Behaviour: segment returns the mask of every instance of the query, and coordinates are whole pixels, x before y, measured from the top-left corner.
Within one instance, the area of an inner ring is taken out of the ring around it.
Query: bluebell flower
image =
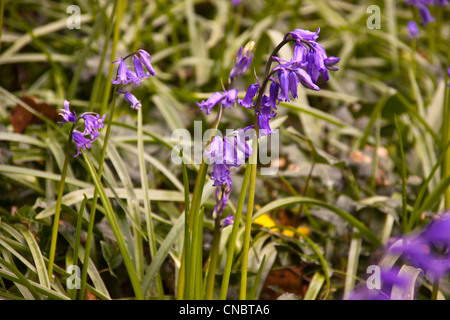
[[[279,82],[280,90],[279,97],[279,101],[285,101],[289,102],[289,89],[290,85],[289,76],[289,72],[284,68],[279,68],[278,73],[277,71]]]
[[[210,114],[211,109],[216,105],[220,103],[225,107],[229,108],[236,103],[236,100],[238,92],[236,89],[232,89],[227,91],[221,92],[216,92],[211,95],[207,100],[203,100],[202,102],[196,104],[202,109],[199,110],[207,112],[206,113],[206,114]]]
[[[215,220],[218,217],[222,216],[223,211],[225,208],[228,202],[229,197],[231,193],[231,184],[226,183],[222,185],[217,187],[216,188],[216,205],[213,211],[212,216]]]
[[[272,131],[270,127],[269,120],[270,118],[265,114],[259,111],[256,112],[257,119],[257,123],[259,128],[260,136],[271,135]]]
[[[429,5],[433,5],[437,4],[441,5],[445,5],[448,3],[445,1],[423,0],[406,0],[406,4],[414,6],[418,8],[422,23],[425,26],[429,24],[430,23],[435,21],[435,19],[430,13],[427,7]]]
[[[127,69],[126,71],[127,79],[127,83],[132,83],[134,88],[138,87],[140,84],[142,79],[138,77],[136,73],[132,70],[131,69]],[[122,89],[121,91],[123,91]]]
[[[150,77],[150,72],[148,72],[144,71],[144,68],[140,58],[135,55],[133,55],[133,64],[136,76],[142,81],[142,80],[147,78]]]
[[[64,123],[68,123],[70,122],[75,123],[77,119],[75,112],[72,112],[69,107],[70,106],[70,102],[67,100],[65,100],[64,103],[64,109],[59,110],[62,112],[58,115],[61,115],[63,119],[63,121],[61,122],[61,126]]]
[[[279,90],[279,85],[277,81],[272,81],[270,86],[269,89],[269,104],[271,108],[276,110],[277,108],[277,102]]]
[[[129,83],[129,80],[127,74],[127,67],[125,62],[123,58],[121,56],[118,61],[113,62],[114,64],[117,63],[119,64],[117,76],[117,78],[116,80],[112,79],[112,83],[117,85],[121,84],[125,85]]]
[[[226,227],[232,225],[233,225],[235,219],[235,215],[228,215],[227,217],[221,220],[221,230]]]
[[[104,126],[103,122],[105,119],[106,114],[101,117],[97,114],[94,116],[90,114],[85,114],[80,117],[84,119],[85,130],[83,134],[86,135],[90,135],[91,139],[95,140],[100,134],[99,130],[103,128],[104,128]]]
[[[236,103],[237,93],[238,95],[238,90],[234,89],[229,89],[231,90],[225,91],[223,93],[223,99],[221,102],[221,104],[225,107],[229,108]]]
[[[93,141],[85,137],[84,133],[74,130],[72,136],[72,138],[75,143],[77,150],[77,154],[73,157],[77,157],[81,152],[80,148],[81,149],[91,148],[91,144]]]
[[[406,289],[410,282],[416,280],[411,277],[409,277],[405,274],[400,276],[399,273],[400,269],[394,266],[395,267],[389,268],[380,267],[380,288],[378,289],[375,288],[369,289],[366,284],[356,288],[352,291],[347,300],[391,300],[391,292],[393,287],[396,286],[401,288]]]
[[[258,90],[260,86],[258,83],[254,83],[249,86],[246,92],[244,99],[240,99],[238,98],[237,100],[240,105],[246,108],[252,108],[254,105],[254,98],[258,92]]]
[[[154,76],[155,74],[155,72],[151,63],[151,55],[146,51],[142,49],[139,49],[138,51],[140,55],[141,60],[147,70],[149,71],[150,75]]]
[[[320,32],[320,28],[317,28],[316,32],[312,32],[307,30],[300,29],[296,29],[293,31],[289,32],[285,35],[284,40],[285,40],[290,36],[295,39],[299,42],[302,40],[308,42],[317,40],[319,32]]]
[[[207,115],[210,114],[211,109],[217,104],[221,101],[223,100],[224,94],[220,92],[214,92],[207,100],[203,100],[202,102],[196,104],[202,109],[199,110],[204,111],[205,111]]]
[[[206,163],[210,164],[219,163],[223,163],[223,141],[222,137],[216,136],[212,138],[211,142],[204,152],[205,155],[207,160]]]
[[[143,106],[142,105],[138,99],[130,92],[128,91],[126,91],[122,94],[124,94],[124,98],[130,105],[131,110],[139,109]]]
[[[231,170],[229,166],[223,163],[215,163],[214,165],[213,163],[213,168],[211,176],[211,178],[213,181],[213,186],[218,187],[219,187],[225,184],[226,185],[231,186],[232,184],[231,174]]]
[[[407,23],[408,36],[408,40],[410,40],[414,38],[418,39],[419,37],[419,31],[417,23],[413,20],[412,20]]]
[[[254,41],[249,41],[244,47],[240,47],[240,48],[236,57],[234,66],[230,72],[229,79],[230,84],[234,79],[244,74],[248,69],[252,61],[253,57],[252,51],[254,47]]]
[[[315,84],[311,78],[311,77],[305,70],[301,69],[295,69],[295,72],[297,76],[299,81],[304,87],[318,91],[321,89]]]
[[[302,68],[306,67],[307,63],[307,57],[308,49],[305,45],[301,44],[298,44],[294,46],[293,59],[290,61],[295,64],[299,66],[298,67]]]
[[[423,25],[425,26],[435,21],[435,19],[430,13],[428,9],[425,5],[421,5],[418,7],[422,22]]]
[[[450,211],[432,222],[419,234],[411,236],[406,236],[397,244],[389,249],[392,252],[401,254],[408,259],[413,266],[420,268],[427,272],[431,273],[435,277],[441,277],[450,271],[449,257],[445,254],[439,253],[442,248],[448,250],[450,246]]]

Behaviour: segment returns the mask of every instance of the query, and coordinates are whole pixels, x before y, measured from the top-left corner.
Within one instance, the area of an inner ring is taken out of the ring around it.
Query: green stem
[[[81,280],[80,293],[79,295],[80,299],[84,299],[86,284],[88,264],[90,254],[93,230],[95,224],[96,204],[97,206],[98,192],[97,187],[95,187],[93,196],[88,225],[85,247],[85,253],[84,257],[82,270],[81,275]],[[106,151],[108,143],[112,125],[112,121],[115,107],[116,99],[117,94],[113,94],[113,99],[111,103],[110,111],[108,117],[108,121],[106,127],[106,131],[102,149],[101,152],[101,156],[97,173],[100,178],[101,178],[103,170],[104,161],[106,157]]]
[[[152,259],[156,256],[156,239],[153,224],[153,220],[151,216],[151,207],[150,200],[148,194],[148,184],[146,168],[144,157],[143,129],[143,122],[142,109],[139,109],[138,112],[138,154],[142,188],[144,193],[144,208],[146,216],[148,237],[149,237],[150,254]],[[158,295],[160,299],[164,299],[164,292],[160,274],[158,270],[155,278],[157,291]]]
[[[72,134],[75,127],[75,122],[70,130],[69,137],[64,162],[61,174],[61,178],[59,187],[58,192],[57,200],[55,208],[55,214],[53,224],[51,240],[49,255],[49,263],[48,274],[50,281],[52,278],[54,263],[56,247],[60,214],[62,203],[62,198],[64,190],[65,182],[65,178],[66,178],[69,161],[71,157]]]
[[[215,223],[213,237],[213,241],[211,247],[211,254],[209,264],[207,281],[206,288],[206,293],[205,300],[212,300],[213,298],[215,279],[217,263],[219,250],[220,238],[221,234],[220,229],[220,219],[221,218],[217,217]]]
[[[105,113],[109,98],[112,85],[111,80],[113,76],[114,68],[113,62],[114,62],[116,58],[117,44],[118,44],[120,24],[122,16],[125,6],[125,0],[118,0],[116,11],[116,18],[114,27],[113,40],[111,51],[111,55],[110,66],[107,79],[102,103],[100,111],[100,115]]]
[[[186,164],[182,160],[182,171],[184,188],[185,202],[185,216],[184,239],[184,244],[182,253],[181,264],[179,272],[178,282],[177,287],[177,296],[176,294],[177,301],[183,299],[186,277],[186,256],[190,253],[188,245],[189,245],[189,221],[188,216],[190,209],[190,201],[189,184],[187,168]],[[180,157],[183,158],[183,148],[180,152]]]
[[[251,169],[249,185],[249,192],[247,208],[246,220],[244,238],[243,251],[242,255],[241,276],[240,300],[246,300],[247,284],[247,276],[248,258],[248,254],[250,243],[251,230],[255,193],[256,177],[257,167],[257,163],[258,141],[256,136],[253,141],[252,155],[251,155],[249,163]]]
[[[239,228],[242,212],[246,196],[247,189],[249,182],[251,170],[250,164],[248,162],[244,175],[241,191],[239,197],[234,220],[231,233],[228,242],[227,254],[222,281],[221,289],[220,294],[220,299],[225,301],[227,293],[232,266],[236,244],[237,235]]]
[[[190,300],[194,299],[195,281],[195,275],[197,264],[197,247],[194,246],[193,243],[194,238],[193,231],[198,222],[200,214],[200,208],[203,189],[207,171],[207,165],[203,158],[199,171],[194,188],[189,215],[189,225],[189,242],[190,254],[186,256],[186,280],[187,278],[185,297]]]
[[[144,299],[140,284],[140,282],[136,272],[134,268],[133,262],[127,249],[127,247],[119,226],[114,214],[111,204],[102,185],[99,177],[96,172],[95,168],[84,150],[82,150],[82,153],[87,165],[98,193],[103,205],[107,218],[112,230],[116,240],[118,246],[120,251],[134,291],[135,295],[138,300],[142,300]],[[85,263],[87,264],[87,260]]]

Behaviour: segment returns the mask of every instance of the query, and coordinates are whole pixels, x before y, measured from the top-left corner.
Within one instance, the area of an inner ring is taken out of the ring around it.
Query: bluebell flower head
[[[197,103],[197,104],[201,109],[199,110],[204,111],[205,111],[207,115],[211,113],[210,112],[213,107],[224,99],[224,94],[220,92],[214,92],[207,100],[203,100],[201,103]]]
[[[297,76],[299,81],[304,87],[318,91],[321,89],[315,84],[311,78],[311,77],[305,70],[301,69],[295,69],[295,72]]]
[[[400,269],[396,267],[389,268],[380,267],[380,277],[381,285],[379,289],[375,288],[369,289],[366,284],[363,285],[353,290],[349,296],[347,300],[391,300],[391,292],[393,287],[396,286],[400,288],[406,289],[410,282],[416,280],[406,275],[400,275],[399,273]]]
[[[419,31],[417,23],[413,20],[412,20],[407,23],[408,34],[408,40],[410,40],[414,38],[418,39],[419,37]]]
[[[140,56],[141,60],[145,67],[147,69],[151,76],[155,76],[155,72],[151,63],[151,55],[146,51],[142,49],[139,49],[138,52]]]
[[[59,110],[62,112],[58,115],[61,115],[63,119],[63,121],[61,122],[61,126],[64,123],[68,123],[70,122],[75,123],[77,119],[75,112],[72,112],[69,107],[70,107],[70,102],[67,100],[65,100],[64,103],[64,109]]]
[[[237,99],[238,103],[242,106],[249,109],[250,107],[251,109],[254,105],[254,98],[256,95],[260,86],[258,83],[254,83],[249,86],[244,97],[244,99]]]
[[[425,5],[421,5],[418,7],[422,22],[423,25],[425,26],[435,21],[435,19],[430,13],[428,9]]]
[[[226,227],[229,226],[233,225],[235,219],[235,215],[228,215],[227,217],[221,220],[221,230]]]
[[[290,85],[289,76],[289,72],[284,68],[279,68],[278,72],[278,76],[280,89],[279,97],[279,101],[285,101],[289,102],[289,89]]]
[[[231,90],[225,91],[223,93],[223,99],[221,102],[224,107],[230,108],[236,103],[237,93],[238,95],[238,90],[234,89],[229,89]]]
[[[144,68],[140,58],[138,56],[134,55],[133,56],[133,64],[136,76],[142,81],[142,80],[147,78],[150,76],[150,72],[148,72],[144,71]]]
[[[219,164],[214,163],[211,178],[213,181],[213,186],[218,187],[219,187],[225,184],[231,187],[232,184],[231,173],[230,167],[223,163],[217,163]]]
[[[218,217],[222,216],[223,211],[225,208],[228,202],[229,197],[231,193],[231,184],[224,184],[221,186],[216,187],[216,205],[213,211],[212,216],[215,220]]]
[[[91,143],[93,142],[89,139],[85,137],[84,133],[74,130],[72,136],[72,138],[75,143],[77,150],[77,154],[73,157],[77,157],[81,152],[81,149],[91,148]]]
[[[319,31],[320,33],[320,28],[318,28],[315,33],[307,30],[297,29],[291,32],[289,32],[285,35],[284,39],[287,39],[289,35],[293,37],[291,38],[297,39],[300,43],[300,40],[308,42],[311,41],[316,41],[318,37]]]
[[[236,57],[234,66],[230,72],[229,78],[229,82],[231,82],[236,78],[244,74],[248,69],[249,68],[253,58],[253,56],[252,52],[255,44],[254,41],[249,41],[244,47],[240,47],[240,48]]]
[[[124,98],[130,105],[131,110],[139,109],[143,106],[142,105],[138,99],[131,93],[129,91],[125,91],[124,94]]]
[[[112,83],[117,85],[121,84],[125,85],[129,83],[129,81],[127,75],[127,67],[125,62],[123,58],[121,56],[118,61],[112,62],[114,63],[118,63],[119,65],[118,69],[117,78],[116,80],[112,79]]]
[[[277,81],[272,81],[270,86],[269,89],[269,104],[271,108],[276,110],[277,108],[277,102],[279,90],[279,85]]]
[[[260,136],[271,135],[272,131],[270,127],[269,120],[269,116],[268,118],[267,114],[261,112],[257,112],[256,117],[257,115],[257,123],[260,131]]]
[[[103,128],[104,128],[103,120],[104,121],[105,120],[105,116],[104,114],[101,118],[97,113],[95,116],[90,114],[85,114],[80,117],[84,119],[85,128],[84,135],[90,135],[91,139],[95,140],[100,134],[99,130]]]
[[[223,141],[222,137],[216,136],[212,138],[211,142],[207,148],[205,149],[204,153],[206,157],[206,163],[210,164],[219,163],[223,163]]]

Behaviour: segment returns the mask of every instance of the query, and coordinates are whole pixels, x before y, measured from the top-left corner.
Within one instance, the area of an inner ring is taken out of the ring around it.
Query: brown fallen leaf
[[[18,104],[16,104],[11,112],[10,119],[13,129],[15,133],[23,133],[29,125],[42,123],[42,120]],[[56,121],[60,121],[62,120],[57,111],[51,106],[44,102],[38,103],[37,98],[30,96],[23,96],[21,100],[35,110],[44,116],[51,120]]]

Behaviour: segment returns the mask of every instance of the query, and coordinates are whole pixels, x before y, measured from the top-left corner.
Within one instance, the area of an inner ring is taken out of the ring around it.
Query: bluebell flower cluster
[[[408,35],[408,40],[410,40],[414,38],[417,39],[419,38],[419,29],[417,23],[413,20],[412,20],[407,23]]]
[[[124,95],[124,99],[129,103],[132,110],[140,109],[142,106],[140,102],[130,91],[140,85],[143,80],[155,75],[155,72],[151,63],[151,57],[149,53],[144,50],[140,49],[138,51],[126,57],[125,59],[121,57],[112,63],[119,64],[116,78],[111,80],[113,84],[124,86],[116,92]],[[133,69],[131,69],[127,66],[125,61],[127,57],[132,57]],[[131,89],[126,90],[123,88],[131,83]]]
[[[279,64],[275,66],[261,85],[256,77],[256,83],[251,84],[248,88],[243,99],[238,98],[238,89],[227,89],[221,92],[215,92],[207,99],[196,104],[208,115],[214,106],[219,105],[230,109],[236,103],[245,108],[255,110],[256,121],[258,136],[272,135],[273,131],[270,127],[269,121],[275,117],[278,104],[283,101],[290,102],[290,96],[294,99],[298,97],[297,91],[299,83],[308,89],[319,90],[317,82],[321,75],[324,81],[329,81],[329,70],[334,71],[338,70],[336,64],[341,59],[333,56],[328,56],[324,48],[317,41],[320,28],[315,32],[299,29],[287,33],[283,40],[285,44],[291,41],[295,43],[293,57],[289,62],[272,55],[270,62],[275,61]],[[251,149],[247,143],[246,138],[252,139],[257,137],[253,125],[235,132],[233,140],[227,136],[223,138],[217,136],[213,138],[210,144],[204,153],[209,164],[214,164],[211,177],[216,188],[216,206],[213,212],[213,218],[221,215],[227,203],[231,190],[232,183],[231,174],[231,167],[240,167],[251,154]],[[234,79],[244,74],[250,66],[253,56],[254,42],[249,42],[246,46],[241,47],[236,57],[234,66],[229,75],[228,84],[230,85]],[[223,223],[227,225],[232,223],[231,217]],[[248,135],[249,129],[252,129],[253,137]],[[266,85],[270,82],[267,94]]]
[[[72,133],[72,138],[75,143],[77,150],[77,154],[73,157],[77,157],[81,153],[81,149],[89,149],[91,145],[97,138],[100,134],[99,130],[105,127],[104,126],[105,114],[101,118],[98,114],[91,112],[84,113],[79,117],[77,117],[76,113],[70,110],[70,102],[66,100],[64,102],[64,109],[62,109],[60,114],[63,120],[62,119],[61,125],[65,123],[72,123],[76,124],[81,118],[84,122],[84,131],[79,131],[77,126]]]
[[[450,270],[450,258],[449,254],[450,242],[450,211],[432,222],[426,229],[417,235],[405,237],[401,239],[401,243],[396,245],[389,249],[392,252],[402,254],[409,262],[413,266],[420,268],[426,272],[430,273],[433,277],[438,278],[448,274]]]
[[[395,239],[387,249],[387,254],[392,254],[399,255],[407,260],[407,265],[418,268],[431,275],[435,279],[447,276],[450,272],[450,211],[431,222],[424,230],[417,234],[405,236],[399,239]],[[387,285],[378,290],[368,289],[364,287],[358,289],[351,295],[350,299],[359,300],[381,300],[390,299],[390,290],[394,284],[403,287],[413,280],[407,278],[398,276],[398,269],[394,266],[392,269],[381,269],[381,279],[382,283]]]
[[[244,47],[240,47],[240,48],[237,55],[235,59],[235,63],[229,75],[229,83],[230,83],[236,78],[244,74],[248,69],[249,68],[253,58],[253,56],[252,52],[255,44],[254,41],[249,41]]]
[[[295,43],[293,57],[290,61],[287,61],[275,56],[271,56],[273,60],[279,63],[273,68],[268,80],[270,80],[269,93],[263,93],[259,106],[255,106],[256,103],[255,98],[261,89],[261,85],[257,82],[249,86],[243,99],[238,99],[239,104],[246,108],[251,108],[255,107],[255,111],[261,136],[266,135],[270,135],[272,132],[268,121],[276,116],[277,105],[281,102],[289,102],[291,97],[295,99],[298,97],[297,89],[299,84],[307,88],[314,90],[320,90],[317,81],[321,75],[324,81],[329,81],[329,70],[334,71],[338,70],[337,64],[341,58],[332,56],[328,56],[324,48],[317,41],[320,29],[319,27],[315,33],[307,30],[297,29],[286,34],[284,38],[285,41],[290,39]]]
[[[442,7],[448,5],[448,0],[406,0],[406,4],[411,5],[415,7],[419,10],[419,12],[421,19],[422,24],[425,26],[435,21],[435,19],[430,13],[428,6],[433,6],[437,5]]]
[[[391,293],[394,286],[399,288],[406,289],[411,280],[410,278],[405,275],[399,275],[400,268],[396,267],[391,268],[380,268],[380,288],[368,288],[366,284],[355,289],[351,293],[347,299],[350,300],[391,300]]]
[[[229,197],[231,193],[232,187],[231,169],[234,167],[238,167],[245,163],[246,159],[251,155],[252,150],[247,142],[251,137],[253,125],[233,132],[228,136],[223,137],[217,136],[213,137],[208,147],[205,149],[204,154],[206,158],[206,163],[214,165],[213,166],[211,177],[213,184],[216,188],[216,205],[213,211],[213,217],[216,218],[221,216],[228,202]],[[226,223],[222,227],[230,225]],[[228,223],[231,221],[229,217]]]

